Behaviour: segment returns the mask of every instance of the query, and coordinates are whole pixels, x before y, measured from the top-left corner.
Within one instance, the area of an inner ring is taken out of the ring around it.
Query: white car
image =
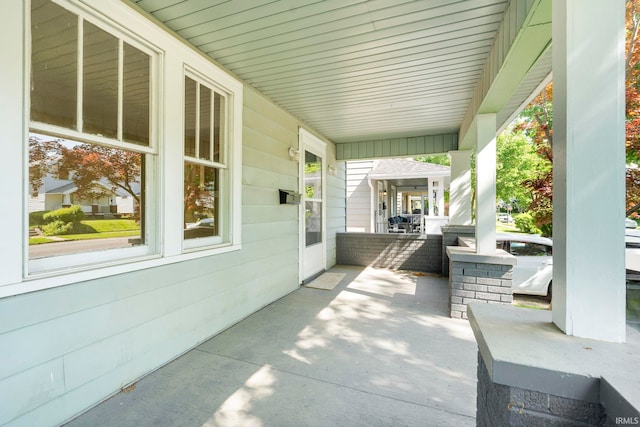
[[[552,268],[553,264],[552,251],[552,240],[547,238],[536,235],[513,233],[497,233],[497,248],[502,249],[517,257],[517,264],[514,266],[512,278],[513,282],[513,293],[522,294],[538,295],[551,297]]]
[[[546,296],[551,297],[552,287],[552,269],[553,265],[552,250],[552,240],[536,235],[513,233],[497,233],[497,248],[502,249],[517,257],[517,263],[513,269],[513,293]],[[626,229],[626,235],[625,264],[627,273],[640,274],[640,230]]]
[[[636,274],[640,273],[640,230],[633,229],[627,228],[625,231],[625,241],[626,245],[625,254],[625,260],[626,268],[627,272],[631,272]]]
[[[512,223],[513,221],[513,219],[511,215],[506,213],[499,213],[497,216],[498,221],[504,223]]]
[[[198,222],[194,223],[190,223],[186,224],[186,228],[189,229],[201,227],[214,227],[215,219],[213,218],[203,218],[198,221]]]

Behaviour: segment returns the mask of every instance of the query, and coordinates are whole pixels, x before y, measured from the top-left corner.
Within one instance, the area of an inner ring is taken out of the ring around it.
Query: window
[[[539,244],[528,242],[510,241],[510,254],[517,256],[548,256],[552,255],[552,247],[543,244]]]
[[[155,59],[154,51],[115,30],[98,25],[80,12],[73,12],[49,0],[31,0],[31,61],[28,207],[29,211],[29,272],[36,272],[122,259],[153,253],[151,233],[153,210],[149,209],[146,195],[154,185],[153,168],[157,155],[152,139],[153,131],[151,101]]]
[[[322,158],[319,156],[309,151],[305,151],[304,179],[305,191],[305,219],[306,247],[311,246],[322,242],[322,186]]]
[[[188,73],[184,80],[184,212],[183,220],[185,247],[190,248],[222,243],[229,240],[228,227],[229,219],[224,214],[229,201],[229,177],[226,156],[225,144],[226,97],[223,91],[195,76]]]

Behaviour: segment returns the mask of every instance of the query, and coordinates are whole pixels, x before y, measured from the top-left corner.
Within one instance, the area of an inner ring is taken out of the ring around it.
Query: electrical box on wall
[[[280,199],[280,204],[293,204],[297,205],[300,204],[301,200],[301,194],[291,190],[284,190],[280,189],[279,191]]]

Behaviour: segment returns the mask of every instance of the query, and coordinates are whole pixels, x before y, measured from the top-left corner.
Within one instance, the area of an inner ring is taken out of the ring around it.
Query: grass
[[[496,232],[503,233],[523,233],[513,224],[508,224],[500,222],[496,222]]]
[[[98,233],[102,233],[124,231],[139,231],[140,227],[135,220],[125,219],[107,219],[103,220],[86,220],[80,221],[84,224],[94,229]]]
[[[62,241],[83,240],[87,240],[122,237],[132,237],[140,235],[140,227],[135,220],[125,219],[104,219],[102,220],[85,220],[81,221],[87,230],[95,229],[95,232],[89,233],[63,235],[59,236],[33,237],[29,238],[29,245],[33,245],[57,242]]]
[[[46,237],[30,237],[29,240],[29,245],[35,245],[49,243],[55,242],[56,240]]]
[[[101,233],[75,234],[59,236],[62,240],[66,241],[79,240],[89,240],[107,238],[126,237],[137,236],[141,235],[139,230],[131,231],[124,231]],[[57,240],[60,241],[60,239]]]

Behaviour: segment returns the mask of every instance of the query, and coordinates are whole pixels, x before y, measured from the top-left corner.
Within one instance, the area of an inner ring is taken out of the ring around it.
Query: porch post
[[[441,176],[437,179],[438,185],[437,194],[437,198],[438,216],[444,216],[444,180]]]
[[[479,114],[476,119],[477,134],[476,147],[476,248],[478,254],[494,254],[496,250],[495,206],[496,202],[496,113]]]
[[[624,113],[625,85],[625,2],[621,0],[566,0],[552,3],[553,38],[554,180],[553,217],[554,257],[553,286],[553,322],[568,335],[614,342],[625,342],[625,246],[623,228],[625,197],[625,117]]]
[[[471,225],[472,214],[471,201],[471,150],[462,150],[460,151],[451,151],[448,153],[450,160],[450,170],[451,176],[449,206],[449,225]]]
[[[434,207],[433,196],[432,192],[433,192],[432,178],[430,176],[427,180],[427,191],[428,209],[428,213],[429,217],[433,217],[434,215]]]

